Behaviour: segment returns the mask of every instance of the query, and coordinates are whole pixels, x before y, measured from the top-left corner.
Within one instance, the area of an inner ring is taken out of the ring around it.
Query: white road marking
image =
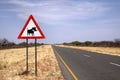
[[[85,57],[90,57],[92,56],[86,55],[84,54]]]
[[[115,63],[111,62],[110,63],[110,64],[120,67],[120,64]]]

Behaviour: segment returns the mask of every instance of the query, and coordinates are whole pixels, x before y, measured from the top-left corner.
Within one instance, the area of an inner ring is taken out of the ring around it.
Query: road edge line
[[[68,70],[75,80],[79,80],[78,79],[76,76],[68,66],[63,59],[56,50],[54,50],[55,52],[58,56],[66,68]]]
[[[115,66],[120,67],[120,64],[115,63],[111,62],[109,63]]]

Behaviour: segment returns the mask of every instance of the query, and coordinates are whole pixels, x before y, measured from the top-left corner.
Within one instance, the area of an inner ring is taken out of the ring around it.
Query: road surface
[[[99,54],[94,52],[90,52],[76,49],[69,48],[65,48],[56,46],[53,46],[54,51],[56,55],[60,66],[64,77],[65,77],[66,80],[120,80],[120,57],[107,55],[103,54]],[[66,72],[68,71],[69,73]]]

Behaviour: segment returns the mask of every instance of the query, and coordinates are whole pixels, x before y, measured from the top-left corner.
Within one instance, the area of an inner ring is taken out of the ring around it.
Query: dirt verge
[[[59,46],[63,47],[72,48],[79,49],[88,51],[100,53],[111,55],[118,56],[120,56],[120,48],[118,47],[119,48],[115,47],[82,47],[72,46],[60,45],[56,45]]]
[[[52,48],[50,45],[45,45],[37,47],[38,57],[38,74],[37,78],[35,75],[34,62],[34,47],[30,47],[29,50],[29,57],[28,55],[29,60],[28,63],[29,61],[29,66],[28,68],[29,72],[27,76],[26,75],[25,73],[26,69],[26,49],[24,48],[10,49],[4,50],[0,50],[0,79],[3,80],[64,80],[64,79],[62,75],[55,56]]]

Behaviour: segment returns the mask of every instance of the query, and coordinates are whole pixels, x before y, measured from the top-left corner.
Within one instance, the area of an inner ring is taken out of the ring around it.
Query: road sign
[[[37,23],[32,15],[30,15],[23,28],[18,37],[18,39],[44,39],[45,37],[42,31]]]
[[[28,74],[28,39],[35,39],[35,74],[37,77],[37,39],[44,39],[45,37],[42,31],[37,23],[32,15],[30,15],[28,19],[23,28],[18,37],[18,39],[26,39],[26,74]]]

